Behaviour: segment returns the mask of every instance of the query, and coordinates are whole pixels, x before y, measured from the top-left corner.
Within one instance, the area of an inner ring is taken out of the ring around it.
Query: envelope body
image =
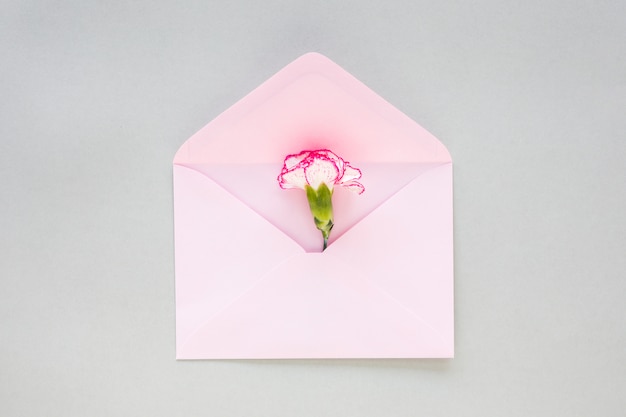
[[[448,152],[437,139],[323,55],[306,54],[290,64],[194,135],[180,148],[174,160],[174,200],[176,300],[176,359],[369,358],[451,358],[454,351],[452,203],[452,163]],[[307,149],[331,149],[362,170],[365,193],[359,196],[337,188],[334,193],[335,223],[328,248],[320,253],[321,237],[313,223],[303,190],[281,190],[276,180],[285,156]]]

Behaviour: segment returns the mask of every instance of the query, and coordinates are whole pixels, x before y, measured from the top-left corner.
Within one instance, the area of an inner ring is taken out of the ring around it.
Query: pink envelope
[[[298,58],[195,134],[178,151],[174,160],[175,259],[176,287],[176,359],[302,358],[452,358],[454,350],[453,295],[452,166],[449,153],[437,139],[323,55],[311,53]],[[322,235],[314,226],[304,191],[280,189],[276,180],[286,154],[324,148],[332,151],[362,170],[365,192],[359,196],[338,186],[333,196],[335,223],[327,249],[321,253]]]

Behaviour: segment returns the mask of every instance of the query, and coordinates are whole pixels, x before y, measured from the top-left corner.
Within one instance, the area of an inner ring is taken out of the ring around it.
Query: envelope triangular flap
[[[302,248],[215,183],[200,173],[186,167],[174,166],[174,192],[175,248],[177,345],[182,345],[194,331],[211,317],[226,307],[243,292],[249,289],[262,279],[263,273],[269,271],[286,258],[302,253]],[[261,239],[272,246],[272,251],[258,251]]]
[[[183,164],[246,164],[281,163],[284,156],[304,149],[327,148],[353,162],[395,163],[404,162],[450,163],[450,155],[444,146],[431,134],[332,61],[319,53],[308,53],[294,61],[223,113],[186,141],[176,154],[174,163]]]
[[[319,254],[303,254],[284,263],[260,284],[244,294],[231,305],[199,328],[178,351],[179,356],[187,359],[212,358],[299,358],[442,357],[447,353],[443,342],[432,327],[412,314],[392,298],[372,286],[365,275],[334,257],[326,257],[322,263]]]
[[[391,199],[371,213],[325,251],[324,255],[337,256],[368,276],[373,284],[423,320],[430,324],[444,342],[444,350],[452,358],[454,350],[453,209],[452,164],[445,164],[430,170],[417,178]]]

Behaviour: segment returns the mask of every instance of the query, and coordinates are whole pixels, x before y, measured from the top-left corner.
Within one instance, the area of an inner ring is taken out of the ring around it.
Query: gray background
[[[626,405],[625,319],[626,315],[626,3],[622,1],[393,1],[389,2],[341,1],[146,1],[122,2],[13,0],[0,3],[0,416],[623,416]],[[171,161],[177,148],[194,132],[289,62],[308,51],[321,51],[440,138],[452,154],[455,163],[456,359],[450,360],[174,361],[174,289]]]

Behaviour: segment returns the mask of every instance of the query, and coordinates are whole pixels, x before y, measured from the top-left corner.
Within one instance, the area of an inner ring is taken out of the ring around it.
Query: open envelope
[[[452,165],[449,153],[436,138],[327,58],[313,53],[298,58],[190,138],[177,152],[174,161],[175,258],[176,288],[176,350],[178,359],[257,358],[446,358],[454,356],[453,290]],[[321,148],[329,149],[362,170],[365,193],[358,196],[338,187],[334,194],[335,224],[327,250],[321,253],[321,234],[314,226],[304,191],[280,189],[276,180],[286,154]]]

